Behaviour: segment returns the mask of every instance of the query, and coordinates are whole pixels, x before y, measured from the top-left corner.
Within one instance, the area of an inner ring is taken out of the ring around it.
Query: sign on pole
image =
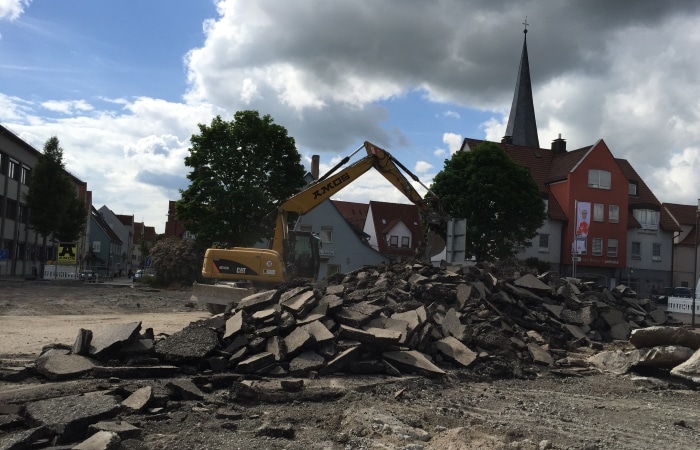
[[[76,243],[72,242],[70,243],[60,243],[58,251],[58,263],[61,265],[76,265],[77,261],[77,247]]]

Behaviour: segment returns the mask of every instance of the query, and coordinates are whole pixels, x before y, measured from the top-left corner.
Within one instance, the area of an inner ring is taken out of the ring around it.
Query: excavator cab
[[[319,237],[308,231],[289,231],[289,236],[284,242],[283,258],[289,278],[296,279],[301,278],[316,281],[318,276],[320,265],[320,242]]]

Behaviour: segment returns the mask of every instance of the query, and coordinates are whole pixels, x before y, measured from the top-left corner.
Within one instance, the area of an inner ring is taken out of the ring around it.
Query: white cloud
[[[433,169],[433,165],[425,161],[417,161],[414,167],[414,171],[418,174],[428,173],[427,172]]]
[[[443,113],[444,117],[458,119],[461,117],[459,113],[455,111],[447,110],[449,111],[447,111]]]
[[[42,103],[41,106],[50,111],[63,113],[64,114],[71,114],[77,112],[86,112],[90,111],[94,109],[90,104],[83,100],[76,101],[47,101]]]
[[[461,148],[463,141],[462,135],[451,133],[444,133],[442,139],[443,143],[447,144],[451,156],[455,153]]]
[[[0,19],[5,19],[14,20],[18,18],[24,11],[25,7],[29,5],[31,0],[0,0]]]

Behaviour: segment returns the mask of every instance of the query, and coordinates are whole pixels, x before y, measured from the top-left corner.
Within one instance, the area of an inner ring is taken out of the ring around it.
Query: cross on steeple
[[[525,19],[525,21],[521,24],[523,24],[525,28],[524,29],[524,33],[527,34],[527,27],[529,24],[527,22],[527,15]]]

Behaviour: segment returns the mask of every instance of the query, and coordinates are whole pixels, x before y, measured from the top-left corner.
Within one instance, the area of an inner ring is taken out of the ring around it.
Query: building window
[[[641,259],[641,243],[639,242],[632,242],[631,245],[631,258],[634,259]]]
[[[17,180],[19,177],[19,164],[18,162],[11,159],[10,158],[8,172],[8,176],[9,178]]]
[[[629,185],[629,195],[632,196],[637,196],[637,186],[636,182],[630,182]]]
[[[594,169],[590,169],[588,173],[588,187],[600,189],[611,189],[611,172],[603,170]]]
[[[330,276],[341,272],[341,268],[340,265],[333,265],[329,264],[327,267],[327,276]]]
[[[392,247],[397,248],[398,246],[398,236],[390,236],[389,241],[389,246]]]
[[[609,206],[608,219],[610,223],[618,223],[619,221],[619,205],[615,205],[611,204]]]
[[[22,166],[21,169],[20,182],[25,185],[28,185],[30,180],[30,175],[31,169],[25,166]]]
[[[328,244],[333,242],[332,238],[333,236],[333,227],[331,226],[322,226],[321,228],[320,235],[320,239],[323,244]]]
[[[538,251],[542,253],[548,253],[549,251],[549,244],[548,246],[549,238],[549,234],[540,234],[539,237],[539,246]]]
[[[608,239],[608,245],[607,256],[610,257],[617,257],[618,253],[618,240],[616,239]]]
[[[18,221],[22,223],[26,224],[28,219],[28,209],[26,205],[20,203],[18,212],[19,216]]]
[[[604,205],[599,203],[594,203],[593,208],[593,220],[599,222],[603,222],[604,220]]]
[[[17,202],[13,200],[8,199],[7,201],[6,214],[6,218],[11,220],[15,220],[17,217]]]
[[[602,256],[603,250],[603,239],[601,238],[593,238],[592,243],[592,255],[595,256]]]
[[[404,237],[401,237],[401,247],[404,248],[410,248],[410,237],[406,236],[402,236]]]
[[[659,243],[653,243],[652,260],[655,261],[661,261],[661,244]]]
[[[646,209],[635,209],[633,212],[634,217],[641,225],[642,229],[649,230],[658,230],[659,215],[660,215],[659,211],[650,210]]]

